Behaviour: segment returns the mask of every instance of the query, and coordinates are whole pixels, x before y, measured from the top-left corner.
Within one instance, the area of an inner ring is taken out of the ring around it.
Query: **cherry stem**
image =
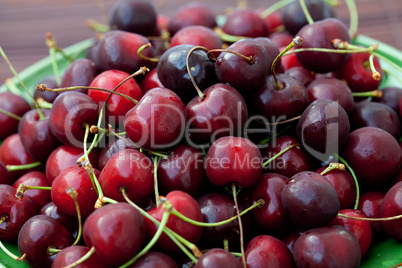
[[[16,120],[20,121],[21,119],[21,117],[15,114],[9,112],[5,110],[0,108],[0,113],[4,114]]]
[[[372,51],[374,51],[373,47],[363,48],[360,47],[359,49],[350,49],[338,48],[334,49],[318,48],[305,48],[297,49],[290,51],[289,51],[284,55],[288,55],[293,53],[308,52],[310,51],[315,52],[335,53],[344,54],[359,53],[366,52],[371,53],[375,53]],[[376,54],[375,54],[376,56],[378,55]]]
[[[271,66],[271,72],[275,80],[276,85],[279,90],[283,89],[283,87],[279,81],[278,80],[275,72],[275,68],[278,61],[280,57],[281,57],[287,52],[294,47],[294,46],[299,45],[303,42],[303,40],[300,36],[296,36],[288,46],[281,52],[280,52],[274,60]]]
[[[9,216],[8,218],[8,215],[3,215],[5,214],[1,215],[0,221],[0,225],[4,222],[8,220]]]
[[[248,39],[251,37],[239,36],[230,35],[224,32],[223,31],[221,28],[217,27],[215,27],[214,30],[216,34],[220,37],[222,41],[230,43],[233,43],[240,40],[244,39]]]
[[[50,110],[52,108],[53,104],[48,102],[42,98],[41,97],[37,99],[37,102],[40,108],[43,109],[48,109]]]
[[[53,246],[49,246],[47,249],[47,254],[49,255],[53,255],[59,253],[61,250],[62,249],[58,249]]]
[[[79,259],[76,261],[64,267],[65,268],[72,268],[77,266],[90,258],[96,251],[95,252],[95,248],[93,245],[88,252]]]
[[[20,78],[18,74],[12,65],[5,53],[1,46],[0,47],[0,53],[6,62],[9,67],[9,68],[16,78],[20,84],[23,88],[25,92],[33,102],[35,107],[38,111],[39,117],[41,119],[45,119],[45,118],[36,101],[33,96],[27,88],[26,86]]]
[[[301,114],[300,116],[298,116],[282,121],[270,123],[265,124],[267,125],[279,125],[284,124],[295,121],[299,120],[301,118]]]
[[[322,0],[325,2],[334,7],[339,7],[341,3],[340,2],[339,0]]]
[[[157,176],[158,164],[158,156],[155,156],[154,159],[154,187],[155,197],[156,207],[159,207],[161,203],[159,195],[158,184]]]
[[[156,232],[151,240],[137,255],[127,262],[119,267],[120,268],[125,268],[136,262],[140,257],[144,255],[153,247],[160,237],[165,228],[169,218],[170,214],[169,208],[165,204],[162,204],[164,208],[164,212],[159,226]]]
[[[402,219],[402,215],[393,216],[389,217],[379,218],[365,218],[350,216],[339,213],[338,212],[337,216],[346,218],[359,220],[368,221],[386,221],[397,220]]]
[[[396,64],[392,61],[387,58],[376,52],[371,53],[378,58],[386,62],[392,66],[393,67],[400,72],[402,72],[402,67],[400,65]],[[400,75],[394,74],[395,77],[400,78]]]
[[[81,237],[82,233],[82,221],[80,209],[78,201],[78,194],[76,190],[71,187],[69,187],[66,191],[69,196],[73,199],[75,206],[77,214],[78,221],[78,225],[79,229],[78,228],[78,233],[77,237],[75,241],[72,245],[73,246],[77,245]]]
[[[15,197],[19,200],[21,200],[23,198],[25,191],[30,190],[51,190],[51,187],[47,186],[27,186],[23,184],[20,184],[16,191]]]
[[[225,238],[223,241],[223,245],[225,250],[228,251],[229,251],[229,243],[228,239]]]
[[[126,131],[117,133],[112,133],[108,130],[100,127],[95,126],[97,125],[92,125],[90,128],[90,132],[93,134],[98,134],[100,132],[105,134],[108,135],[113,134],[111,135],[120,136],[128,134],[125,132]]]
[[[354,180],[356,188],[356,197],[354,209],[356,210],[358,209],[360,194],[360,190],[358,181],[354,171],[353,170],[347,162],[339,155],[335,153],[334,156],[338,158],[347,168],[351,174]]]
[[[64,58],[70,62],[70,63],[74,61],[74,59],[68,55],[64,53],[64,52],[58,45],[57,47],[57,43],[53,37],[53,35],[52,34],[48,32],[46,35],[46,44],[50,50],[50,48],[54,48],[54,51],[60,53]]]
[[[49,31],[46,35],[46,40],[45,42],[49,50],[49,54],[51,59],[52,69],[53,67],[53,73],[56,80],[56,82],[59,86],[61,83],[61,78],[59,70],[57,63],[56,54],[56,42],[53,36]]]
[[[305,16],[307,21],[310,25],[314,23],[314,21],[311,16],[310,12],[309,12],[307,7],[305,3],[305,0],[299,0],[300,4],[300,5]]]
[[[247,268],[246,259],[245,261],[244,242],[244,236],[242,222],[240,214],[239,207],[237,199],[236,184],[234,183],[232,183],[232,190],[233,198],[236,210],[238,221],[239,228],[240,242],[240,248],[242,256],[243,267],[246,268]]]
[[[370,67],[372,72],[372,78],[377,81],[379,81],[381,79],[381,75],[375,68],[373,60],[374,59],[374,55],[372,53],[369,58]]]
[[[341,171],[345,170],[345,165],[341,163],[330,163],[328,167],[320,173],[320,175],[324,175],[323,176],[329,172],[333,170],[341,170]]]
[[[355,97],[370,97],[381,98],[383,94],[382,91],[377,89],[378,90],[375,90],[367,92],[352,92],[352,95]]]
[[[138,56],[143,59],[151,62],[157,62],[155,63],[159,62],[159,58],[151,58],[143,55],[142,52],[143,50],[152,46],[151,43],[148,43],[140,47],[137,51]]]
[[[293,2],[295,0],[282,0],[277,2],[266,9],[260,14],[260,18],[263,19],[267,18],[269,15],[277,11],[287,5]]]
[[[281,151],[275,155],[265,162],[263,163],[263,167],[265,167],[270,163],[286,152],[294,147],[297,147],[302,145],[300,144],[293,144],[286,148]]]
[[[290,127],[291,126],[286,126],[285,128],[278,131],[276,131],[274,136],[276,137],[282,134],[287,131]],[[269,135],[266,139],[262,140],[257,144],[262,145],[264,145],[268,143],[270,140],[271,142],[272,137],[270,136]]]
[[[100,23],[92,19],[88,19],[86,22],[86,26],[91,29],[97,32],[106,33],[109,31],[110,31],[110,27],[108,25]]]
[[[207,52],[208,57],[213,60],[216,61],[217,58],[212,54],[215,52],[226,52],[234,54],[246,60],[249,64],[253,64],[255,61],[255,59],[251,56],[246,56],[235,51],[230,50],[226,49],[212,49]]]
[[[6,165],[6,167],[9,172],[23,170],[34,168],[40,166],[42,163],[38,161],[33,163],[22,165]]]
[[[206,96],[202,92],[196,83],[196,82],[191,72],[194,68],[189,66],[189,59],[191,54],[196,50],[202,50],[206,52],[207,52],[207,56],[209,52],[205,47],[199,46],[198,46],[191,48],[186,57],[186,68],[192,83],[196,90],[201,100],[204,100]]]
[[[349,34],[353,39],[357,34],[359,20],[357,8],[354,0],[345,0],[345,2],[348,8],[350,17]]]
[[[0,247],[4,252],[5,253],[11,258],[17,261],[21,262],[25,259],[26,253],[25,253],[20,257],[17,256],[8,250],[3,244],[1,240],[0,241]]]

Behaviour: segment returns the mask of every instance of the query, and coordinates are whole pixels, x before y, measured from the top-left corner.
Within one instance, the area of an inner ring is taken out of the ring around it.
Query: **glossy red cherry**
[[[53,103],[54,99],[58,96],[60,92],[46,91],[43,92],[38,90],[35,90],[34,95],[34,99],[37,100],[41,98],[46,101],[50,103]],[[60,86],[58,85],[55,77],[51,75],[50,76],[46,76],[41,79],[37,84],[44,84],[48,87],[46,88],[53,88],[51,89],[57,88]]]
[[[171,37],[170,46],[171,47],[179,45],[186,44],[197,46],[203,46],[209,50],[214,49],[218,49],[222,48],[222,41],[218,35],[210,28],[200,25],[191,25],[193,26],[188,26],[181,29]]]
[[[161,252],[155,251],[150,251],[138,259],[135,263],[128,267],[133,268],[149,268],[153,267],[162,268],[178,268],[178,266],[173,258],[172,258],[168,255]]]
[[[118,152],[125,149],[129,148],[134,149],[138,149],[138,146],[134,146],[136,145],[125,135],[124,134],[124,139],[119,138],[111,139],[109,141],[100,153],[98,163],[98,168],[101,172],[105,166],[112,156],[116,154]]]
[[[0,95],[0,108],[8,112],[16,115],[21,117],[27,112],[31,109],[29,103],[22,97],[10,92],[2,92]],[[7,115],[0,113],[0,124],[2,127],[0,131],[0,140],[4,139],[10,135],[17,132],[18,128],[19,121]]]
[[[47,180],[44,172],[38,171],[33,171],[25,174],[18,179],[14,182],[13,187],[17,190],[21,183],[25,186],[36,186],[49,187],[50,185]],[[45,205],[50,202],[51,202],[51,198],[50,191],[46,190],[41,190],[31,189],[24,192],[24,197],[29,197],[37,206],[38,211]]]
[[[382,98],[374,98],[373,101],[383,103],[389,106],[390,107],[399,115],[400,107],[399,103],[402,97],[402,88],[396,87],[391,87],[393,86],[389,87],[386,87],[381,89],[382,94]]]
[[[151,89],[157,87],[163,87],[163,85],[159,79],[157,72],[157,68],[155,68],[148,72],[142,80],[140,86],[144,94]]]
[[[263,19],[251,9],[238,9],[231,14],[227,16],[227,19],[222,27],[223,32],[227,34],[235,36],[254,37],[266,37],[268,34],[268,29],[267,25]]]
[[[304,67],[302,66],[293,66],[295,67],[288,68],[285,72],[285,74],[287,74],[299,81],[307,88],[309,84],[313,81],[315,77],[314,77],[313,73]]]
[[[78,260],[86,254],[91,248],[84,246],[77,245],[77,246],[68,247],[57,253],[52,264],[52,268],[60,268],[65,267],[73,263]],[[96,255],[92,255],[87,260],[74,267],[85,268],[90,268],[94,267],[101,268],[106,268],[107,266],[102,262],[99,259]]]
[[[85,86],[89,86],[94,78],[98,75],[98,70],[97,70],[94,62],[88,59],[81,58],[83,59],[77,59],[70,64],[65,71],[62,77],[61,83],[60,87],[68,87]],[[87,94],[88,90],[86,89],[81,89],[83,88],[74,90]],[[51,88],[50,85],[46,86]]]
[[[381,216],[381,207],[384,199],[385,193],[378,191],[366,191],[360,195],[359,205],[358,206],[358,210],[363,212],[366,217],[371,218],[380,218]],[[382,222],[370,221],[373,236],[378,236],[378,235],[383,233],[383,229],[381,223]]]
[[[40,214],[46,215],[54,219],[60,223],[72,234],[74,238],[76,238],[78,234],[78,220],[76,216],[77,215],[71,216],[66,214],[61,211],[58,208],[54,203],[55,202],[49,202],[49,203],[42,207],[39,213]]]
[[[0,161],[0,184],[8,184],[8,185],[12,183],[13,176],[10,173],[7,169],[5,165]]]
[[[235,256],[226,250],[225,250],[221,248],[214,248],[209,250],[205,253],[202,256],[198,261],[194,268],[202,268],[223,267],[240,268],[242,267],[241,263],[237,260]]]
[[[402,214],[402,206],[400,197],[402,192],[402,182],[398,182],[398,183],[391,187],[385,195],[381,208],[381,217],[383,218],[388,217],[397,216]],[[402,241],[402,219],[396,220],[390,220],[382,221],[381,223],[384,230],[389,236],[398,240],[398,241]]]

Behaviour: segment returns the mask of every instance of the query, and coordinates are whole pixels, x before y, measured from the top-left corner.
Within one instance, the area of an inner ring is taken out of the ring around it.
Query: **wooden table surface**
[[[101,22],[105,21],[99,6],[100,0],[0,0],[0,44],[18,72],[44,57],[48,55],[48,50],[45,44],[45,34],[49,32],[53,33],[60,47],[65,47],[93,36],[94,32],[86,27],[86,21],[91,18]],[[355,0],[359,14],[359,32],[366,35],[382,41],[402,50],[402,0]],[[164,4],[157,10],[160,14],[171,16],[179,6],[188,1],[170,0],[151,0],[155,5]],[[202,2],[210,4],[218,14],[224,14],[226,7],[236,7],[237,0],[202,0]],[[7,78],[12,76],[11,72],[3,59],[0,58],[0,85]],[[254,8],[261,7],[266,8],[277,1],[271,0],[248,0],[249,7]],[[350,20],[344,0],[340,0],[342,4],[336,10],[338,17],[346,23]],[[108,12],[116,0],[102,0],[106,10]]]

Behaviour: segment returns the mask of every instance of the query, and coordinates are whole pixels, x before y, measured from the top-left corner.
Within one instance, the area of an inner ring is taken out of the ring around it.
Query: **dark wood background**
[[[105,22],[98,4],[101,0],[0,0],[0,43],[15,68],[18,72],[49,54],[45,42],[45,34],[49,32],[53,33],[60,47],[65,47],[90,37],[94,34],[86,25],[87,19],[94,19],[100,22]],[[359,14],[359,32],[387,43],[402,50],[402,0],[355,0]],[[151,0],[155,5],[164,4],[158,9],[160,13],[168,16],[172,15],[179,6],[188,1],[170,0]],[[202,0],[202,2],[210,4],[218,14],[224,14],[226,8],[236,6],[237,0]],[[4,61],[0,58],[0,85],[7,78],[13,76]],[[255,8],[260,7],[266,8],[277,1],[271,0],[248,0],[249,7]],[[346,23],[350,20],[344,0],[340,0],[341,6],[337,8],[337,16]],[[107,12],[116,0],[102,0]]]

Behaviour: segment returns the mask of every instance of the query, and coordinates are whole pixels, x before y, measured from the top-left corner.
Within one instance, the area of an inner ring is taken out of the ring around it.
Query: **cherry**
[[[194,268],[214,268],[225,267],[240,268],[242,267],[241,263],[237,260],[235,256],[229,252],[223,249],[219,248],[214,248],[209,250],[205,253],[202,256],[198,261]]]
[[[108,122],[110,123],[119,125],[123,123],[122,118],[130,109],[134,107],[135,103],[121,96],[114,94],[112,94],[108,100],[106,110]],[[112,90],[124,80],[130,76],[128,73],[117,70],[108,70],[103,72],[94,78],[89,87],[94,87]],[[143,97],[143,93],[140,87],[134,78],[130,78],[121,85],[115,91],[130,97],[138,101]],[[88,89],[88,96],[96,103],[100,106],[104,103],[110,94],[109,92],[101,91],[94,89]]]
[[[266,37],[256,37],[258,38],[254,38],[254,40],[261,44],[266,50],[267,51],[271,61],[270,61],[268,65],[271,66],[274,60],[279,54],[280,52],[278,47],[273,41]],[[277,61],[276,65],[275,66],[275,72],[278,73],[282,73],[284,69],[283,68],[282,63],[281,65],[282,58],[280,57]]]
[[[286,56],[282,57],[282,65],[285,70],[288,70],[294,67],[304,67],[300,61],[298,59],[295,53],[291,53],[293,54],[284,55]],[[280,51],[283,51],[286,47],[287,43],[285,46],[279,47]],[[293,47],[290,51],[294,50],[294,48]]]
[[[337,38],[343,41],[346,41],[350,43],[350,37],[347,28],[340,20],[333,18],[326,18],[328,19],[321,20],[305,26],[296,34],[305,40],[298,48],[324,48],[333,49],[332,40]],[[350,55],[348,54],[333,53],[306,51],[297,53],[297,58],[304,66],[313,71],[319,73],[325,73],[338,70],[343,66]]]
[[[135,262],[135,263],[128,267],[133,268],[150,268],[154,267],[163,268],[178,268],[178,266],[174,260],[169,256],[168,255],[161,252],[155,251],[149,251]]]
[[[330,223],[336,216],[340,208],[339,199],[337,193],[329,181],[323,175],[309,171],[305,171],[297,174],[290,178],[290,179],[282,189],[281,196],[282,204],[293,223],[294,223],[302,228],[311,228],[324,226]]]
[[[119,0],[112,6],[109,22],[111,29],[116,29],[135,33],[140,34],[146,36],[152,36],[156,30],[157,22],[157,13],[155,8],[152,3],[146,0]]]
[[[297,267],[352,267],[357,268],[360,266],[361,258],[360,248],[357,239],[344,227],[337,225],[329,227],[324,227],[312,229],[305,232],[298,238],[294,246],[293,255]]]
[[[98,70],[97,70],[94,62],[88,59],[77,59],[71,63],[67,68],[62,77],[60,87],[64,88],[66,87],[85,86],[89,86],[94,78],[98,75]],[[86,89],[77,89],[74,91],[78,91],[83,93],[87,93],[89,91]],[[49,88],[54,88],[50,85],[45,85]]]
[[[193,97],[197,95],[197,91],[195,89],[187,70],[186,59],[191,49],[193,49],[194,45],[182,44],[184,45],[179,45],[169,48],[161,57],[157,66],[157,72],[161,83],[167,88],[173,91],[181,98],[184,103],[188,103]],[[206,88],[212,85],[216,82],[214,63],[208,58],[207,53],[203,50],[198,49],[192,52],[188,59],[190,70],[196,84],[201,88]]]
[[[351,132],[341,154],[355,172],[360,184],[364,186],[377,187],[385,184],[392,179],[393,176],[397,174],[400,168],[401,149],[397,141],[387,132],[381,129],[374,127],[363,127]]]
[[[260,235],[253,238],[247,245],[245,252],[245,257],[248,268],[267,267],[273,267],[278,266],[286,268],[291,267],[295,267],[292,255],[290,251],[284,243],[278,239],[272,236],[266,235]]]
[[[72,188],[77,192],[77,200],[82,218],[85,218],[95,210],[95,203],[98,197],[91,179],[86,170],[82,167],[69,167],[61,172],[55,179],[52,184],[51,192],[52,200],[61,212],[73,216],[77,216],[77,209],[73,198],[69,194],[69,189]],[[99,171],[95,171],[95,175],[99,176]]]
[[[247,188],[253,186],[258,180],[262,172],[262,159],[261,154],[256,145],[250,140],[240,137],[225,136],[227,137],[222,137],[215,141],[209,149],[206,158],[206,173],[209,180],[212,184],[219,186],[227,185],[234,182],[241,187]]]
[[[222,41],[220,37],[210,28],[200,25],[193,25],[191,26],[187,26],[181,29],[173,35],[170,41],[170,48],[178,45],[187,44],[197,46],[203,46],[209,50],[214,49],[218,49],[222,48]]]
[[[252,213],[255,224],[262,229],[272,233],[285,233],[292,229],[293,225],[288,216],[282,204],[281,196],[281,192],[284,186],[289,179],[289,178],[277,173],[269,173],[261,176],[257,183],[251,190],[251,198],[252,202],[256,202],[260,199],[264,200],[265,204],[260,208],[254,209]]]
[[[336,78],[317,78],[311,82],[307,88],[308,93],[310,102],[312,102],[318,99],[329,99],[335,101],[344,109],[347,114],[351,113],[355,106],[354,99],[351,91],[347,84],[340,80]]]
[[[24,98],[10,92],[2,92],[0,95],[0,109],[1,109],[21,117],[27,112],[32,109],[29,104]],[[5,114],[0,113],[0,124],[2,127],[0,133],[0,140],[4,139],[12,134],[17,132],[18,128],[19,121]]]
[[[189,123],[187,131],[191,136],[190,138],[192,142],[198,145],[212,142],[221,137],[231,135],[240,135],[247,120],[248,113],[246,104],[241,94],[228,84],[219,83],[210,87],[203,91],[204,99],[202,100],[198,96],[193,98],[187,105],[186,109]]]
[[[98,162],[98,167],[101,172],[105,166],[112,156],[116,154],[118,152],[127,148],[138,149],[132,141],[125,135],[124,134],[123,138],[116,138],[112,140],[109,140],[108,144],[104,147],[100,153],[99,159]]]
[[[17,190],[22,183],[25,186],[30,186],[51,187],[47,180],[46,176],[43,172],[39,171],[33,171],[25,174],[18,179],[14,182],[13,187]],[[24,192],[24,197],[28,197],[36,204],[38,211],[45,205],[51,201],[50,191],[46,190],[30,189]]]
[[[362,53],[352,53],[349,58],[341,69],[338,73],[339,77],[347,83],[350,89],[354,92],[366,92],[378,89],[382,79],[373,79],[373,73],[370,67],[369,58],[371,54],[367,52]],[[380,75],[383,73],[378,59],[377,57],[373,58],[374,68],[378,70]]]
[[[60,268],[65,267],[73,263],[78,260],[86,254],[87,254],[90,248],[83,246],[78,245],[69,247],[68,247],[57,253],[52,264],[52,268]],[[75,267],[84,268],[90,268],[94,267],[105,268],[108,267],[102,262],[99,259],[96,255],[91,255],[88,259],[83,262]]]
[[[284,31],[286,32],[277,32],[273,33],[268,36],[269,38],[278,48],[285,47],[293,41],[294,35],[292,35],[288,32]]]
[[[401,123],[400,118],[396,112],[390,107],[385,104],[381,103],[371,102],[367,101],[363,101],[356,104],[353,113],[350,115],[351,125],[356,129],[369,126],[372,127],[376,127],[384,130],[391,134],[396,140],[399,140],[401,133]]]
[[[294,1],[282,8],[282,21],[287,31],[294,35],[304,26],[308,24],[308,22],[299,2],[298,1]],[[306,7],[311,16],[314,21],[317,21],[332,17],[335,17],[335,12],[333,8],[327,3],[323,1],[319,0],[305,0]]]
[[[208,5],[204,3],[200,2],[193,1],[185,4],[180,7],[170,19],[167,25],[167,28],[171,36],[172,36],[181,29],[187,26],[194,25],[200,25],[205,26],[209,28],[214,28],[216,25],[216,15],[212,8]]]
[[[76,238],[78,234],[78,224],[77,215],[71,216],[64,213],[53,203],[55,202],[49,202],[49,203],[42,207],[39,213],[39,214],[46,215],[54,219],[60,223],[72,234],[74,238]]]
[[[314,80],[314,76],[313,73],[304,67],[302,66],[293,66],[295,67],[288,68],[285,72],[285,74],[289,75],[299,81],[307,88],[310,83]]]
[[[43,91],[35,90],[34,95],[34,99],[37,100],[41,98],[47,102],[52,103],[59,94],[59,92],[51,91]],[[53,76],[46,76],[39,81],[38,84],[45,84],[47,88],[53,88],[51,89],[57,88],[60,86],[58,85],[55,77]]]
[[[101,72],[112,69],[120,70],[131,74],[137,71],[139,68],[144,66],[152,68],[153,67],[153,63],[140,57],[137,53],[138,49],[144,45],[148,44],[150,40],[139,34],[118,30],[113,30],[106,33],[102,39],[98,43],[96,48],[94,61],[98,70]],[[141,55],[151,58],[154,57],[154,50],[152,47],[142,51]]]
[[[18,132],[21,138],[21,141],[26,151],[35,159],[42,162],[45,162],[50,154],[54,149],[60,145],[59,140],[54,136],[49,127],[50,110],[43,109],[42,112],[45,118],[41,119],[37,110],[35,109],[26,113],[22,118],[19,123]]]
[[[11,184],[12,180],[12,176],[13,177],[7,169],[5,165],[0,161],[0,184]]]
[[[383,202],[385,194],[385,193],[378,191],[367,191],[361,194],[358,207],[358,210],[363,212],[366,217],[371,218],[380,218],[381,216],[381,206]],[[370,223],[372,231],[373,236],[378,236],[378,235],[383,233],[383,229],[381,225],[381,222],[372,221],[368,222]]]
[[[384,197],[383,202],[381,206],[381,217],[383,218],[401,215],[402,213],[402,206],[400,198],[402,191],[402,182],[398,182],[388,190]],[[381,221],[382,226],[385,232],[391,237],[401,241],[402,237],[401,226],[402,220],[400,219],[396,220],[387,220]]]
[[[84,124],[92,125],[96,125],[98,120],[98,105],[86,94],[79,92],[62,92],[55,100],[52,107],[49,118],[49,127],[52,132],[59,140],[65,144],[71,144],[77,147],[81,147],[85,132]]]
[[[155,68],[148,72],[142,80],[140,86],[144,94],[151,89],[157,87],[164,87],[159,79],[157,72],[157,68]]]
[[[148,201],[154,190],[154,167],[152,161],[138,150],[132,149],[123,149],[112,156],[103,169],[99,177],[99,182],[105,195],[117,201],[124,201],[121,191],[124,188],[127,195],[134,203],[138,203],[142,205]]]
[[[127,113],[124,120],[124,127],[129,138],[137,145],[146,149],[161,149],[171,147],[177,144],[181,139],[184,133],[186,120],[186,115],[185,106],[177,94],[170,90],[165,88],[154,88],[146,93],[142,99],[130,110]]]
[[[400,100],[402,97],[402,88],[396,87],[386,87],[381,89],[382,94],[382,98],[374,98],[373,101],[383,103],[389,106],[390,107],[399,115],[400,108],[399,104]]]
[[[362,220],[353,219],[337,216],[331,223],[330,225],[339,225],[346,228],[349,231],[355,236],[359,244],[361,252],[361,256],[363,257],[369,249],[371,243],[372,233],[370,224],[368,221]],[[360,210],[345,209],[338,212],[343,215],[361,218],[367,218]]]
[[[202,152],[192,147],[185,145],[179,145],[173,149],[167,158],[162,160],[158,163],[157,176],[161,195],[165,195],[171,191],[176,190],[180,190],[189,194],[193,197],[199,195],[202,191],[206,182],[206,177],[204,169],[204,156]]]
[[[18,248],[21,255],[26,254],[25,261],[33,267],[50,267],[56,255],[48,250],[53,249],[62,249],[68,247],[74,242],[73,237],[62,224],[50,217],[45,215],[37,215],[30,218],[22,227],[18,236]]]
[[[18,234],[21,228],[26,221],[30,218],[37,214],[37,210],[36,205],[29,197],[25,197],[20,200],[15,197],[16,189],[9,185],[0,184],[0,217],[1,221],[0,226],[0,240],[5,241],[14,241],[18,238]]]
[[[268,27],[265,21],[257,14],[253,10],[249,9],[237,9],[232,14],[228,15],[226,20],[222,28],[223,32],[227,34],[235,36],[252,37],[266,37],[268,34]]]
[[[264,13],[265,9],[257,8],[255,11],[257,15],[258,15],[263,18],[264,21],[268,29],[268,33],[274,33],[279,31],[282,29],[283,25],[281,14],[279,11],[276,11],[271,13],[267,16],[264,16]]]
[[[86,220],[83,227],[83,237],[85,242],[88,247],[95,247],[96,255],[101,262],[108,266],[117,267],[127,262],[141,250],[145,235],[145,231],[144,220],[138,210],[126,203],[117,203],[115,204],[109,204],[102,207],[93,212]]]

